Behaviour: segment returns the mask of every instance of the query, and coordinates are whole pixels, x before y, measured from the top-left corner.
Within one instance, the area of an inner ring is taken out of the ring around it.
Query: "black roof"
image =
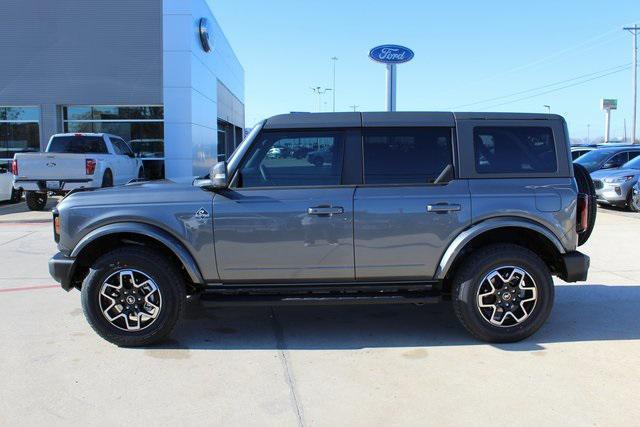
[[[298,112],[273,116],[267,119],[264,126],[265,129],[291,128],[324,128],[369,126],[373,127],[384,126],[455,126],[455,120],[564,120],[561,116],[553,114],[515,113],[494,113],[454,112],[355,112],[321,113]]]

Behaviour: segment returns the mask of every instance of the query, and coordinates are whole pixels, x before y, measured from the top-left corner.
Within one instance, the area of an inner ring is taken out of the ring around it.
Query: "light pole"
[[[590,124],[587,124],[587,144],[591,143],[590,142]]]
[[[350,105],[352,106],[348,106],[353,109],[353,112],[356,112],[357,107],[360,107],[357,105]]]
[[[333,89],[329,88],[324,88],[320,86],[315,86],[317,87],[311,87],[311,89],[314,93],[318,95],[318,112],[321,112],[322,106],[322,95],[328,91],[330,91]]]
[[[636,118],[637,110],[637,67],[638,69],[637,60],[637,41],[638,31],[640,31],[640,27],[636,25],[632,27],[624,27],[623,29],[630,32],[633,36],[633,48],[632,54],[633,60],[632,83],[632,125],[631,130],[632,140],[632,144],[636,144],[636,126],[637,116]]]
[[[335,113],[336,89],[335,91],[336,85],[336,62],[338,58],[334,56],[330,58],[333,64],[333,80],[332,85],[333,93],[332,91],[333,101],[333,107],[332,109]]]
[[[543,105],[543,107],[547,109],[547,114],[551,114],[550,113],[551,110],[550,105]]]

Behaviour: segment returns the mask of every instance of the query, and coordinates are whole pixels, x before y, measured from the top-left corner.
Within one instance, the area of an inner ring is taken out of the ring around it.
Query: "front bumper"
[[[63,253],[59,252],[49,260],[49,272],[53,279],[60,283],[62,288],[67,291],[71,290],[73,286],[71,278],[72,279],[75,268],[75,259],[65,256]]]
[[[572,251],[562,255],[562,271],[559,272],[559,277],[566,282],[571,282],[584,281],[587,279],[588,271],[590,264],[590,258],[586,255],[578,251]]]
[[[628,195],[633,184],[632,182],[612,183],[607,183],[600,181],[599,185],[596,183],[596,198],[598,202],[610,204],[622,204],[626,203]]]

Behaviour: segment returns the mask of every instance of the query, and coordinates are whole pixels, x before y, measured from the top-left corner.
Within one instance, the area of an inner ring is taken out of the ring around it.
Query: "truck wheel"
[[[511,244],[498,244],[479,249],[467,258],[454,276],[452,297],[455,313],[462,325],[475,337],[481,340],[499,343],[519,341],[533,334],[544,324],[550,313],[554,299],[554,287],[550,271],[542,260],[531,251],[520,246]]]
[[[104,339],[116,345],[125,347],[149,345],[162,339],[170,333],[183,310],[186,299],[185,287],[181,275],[168,259],[155,251],[142,247],[124,247],[107,253],[94,262],[82,284],[81,299],[84,314],[91,327]]]
[[[112,174],[110,170],[106,170],[103,176],[101,187],[104,188],[113,186],[113,178]]]
[[[587,194],[589,197],[588,225],[586,230],[578,235],[578,246],[583,245],[589,238],[595,225],[597,210],[597,204],[595,191],[595,187],[588,171],[581,165],[573,162],[574,176],[580,193]]]
[[[47,193],[43,192],[31,191],[27,191],[25,195],[26,202],[28,209],[34,211],[40,211],[44,210],[47,203],[48,198]]]
[[[23,193],[23,189],[17,190],[14,187],[12,190],[10,201],[12,204],[18,203],[21,201]]]

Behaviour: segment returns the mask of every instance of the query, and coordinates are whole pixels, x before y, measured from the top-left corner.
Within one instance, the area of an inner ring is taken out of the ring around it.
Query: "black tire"
[[[14,187],[12,190],[11,197],[9,202],[13,204],[18,203],[22,200],[23,191],[22,189],[18,190],[17,191]]]
[[[25,197],[27,206],[29,210],[36,211],[41,211],[45,209],[47,203],[48,197],[47,193],[43,192],[31,191],[26,191]]]
[[[455,313],[462,325],[476,338],[484,341],[497,343],[516,342],[531,336],[544,324],[550,314],[554,300],[554,287],[551,273],[543,261],[533,252],[523,247],[512,244],[497,244],[478,249],[469,256],[460,267],[454,276],[452,297]],[[537,300],[529,315],[520,323],[509,326],[495,326],[484,317],[478,305],[478,293],[487,274],[502,266],[511,266],[519,268],[527,272],[536,284],[538,294]]]
[[[108,168],[104,173],[101,186],[102,188],[113,187],[113,177],[111,172]]]
[[[163,255],[153,250],[142,247],[124,247],[112,251],[104,255],[94,262],[82,284],[81,299],[84,314],[88,322],[97,334],[106,340],[116,345],[124,347],[142,346],[147,345],[160,341],[170,333],[183,312],[186,299],[186,294],[184,280],[175,266]],[[161,299],[160,309],[156,319],[143,329],[136,331],[130,331],[119,328],[109,321],[100,308],[100,290],[104,281],[117,271],[129,268],[133,269],[143,273],[153,280],[157,286]]]
[[[317,167],[321,167],[324,163],[324,161],[322,157],[318,156],[315,156],[311,158],[311,163]]]
[[[627,197],[627,206],[630,211],[635,212],[640,212],[640,204],[636,203],[634,203],[633,198],[633,189],[631,189]]]
[[[594,228],[597,214],[597,204],[594,184],[588,171],[581,165],[573,162],[574,176],[580,193],[587,194],[589,197],[588,225],[586,230],[578,235],[578,246],[580,246],[587,242]]]

